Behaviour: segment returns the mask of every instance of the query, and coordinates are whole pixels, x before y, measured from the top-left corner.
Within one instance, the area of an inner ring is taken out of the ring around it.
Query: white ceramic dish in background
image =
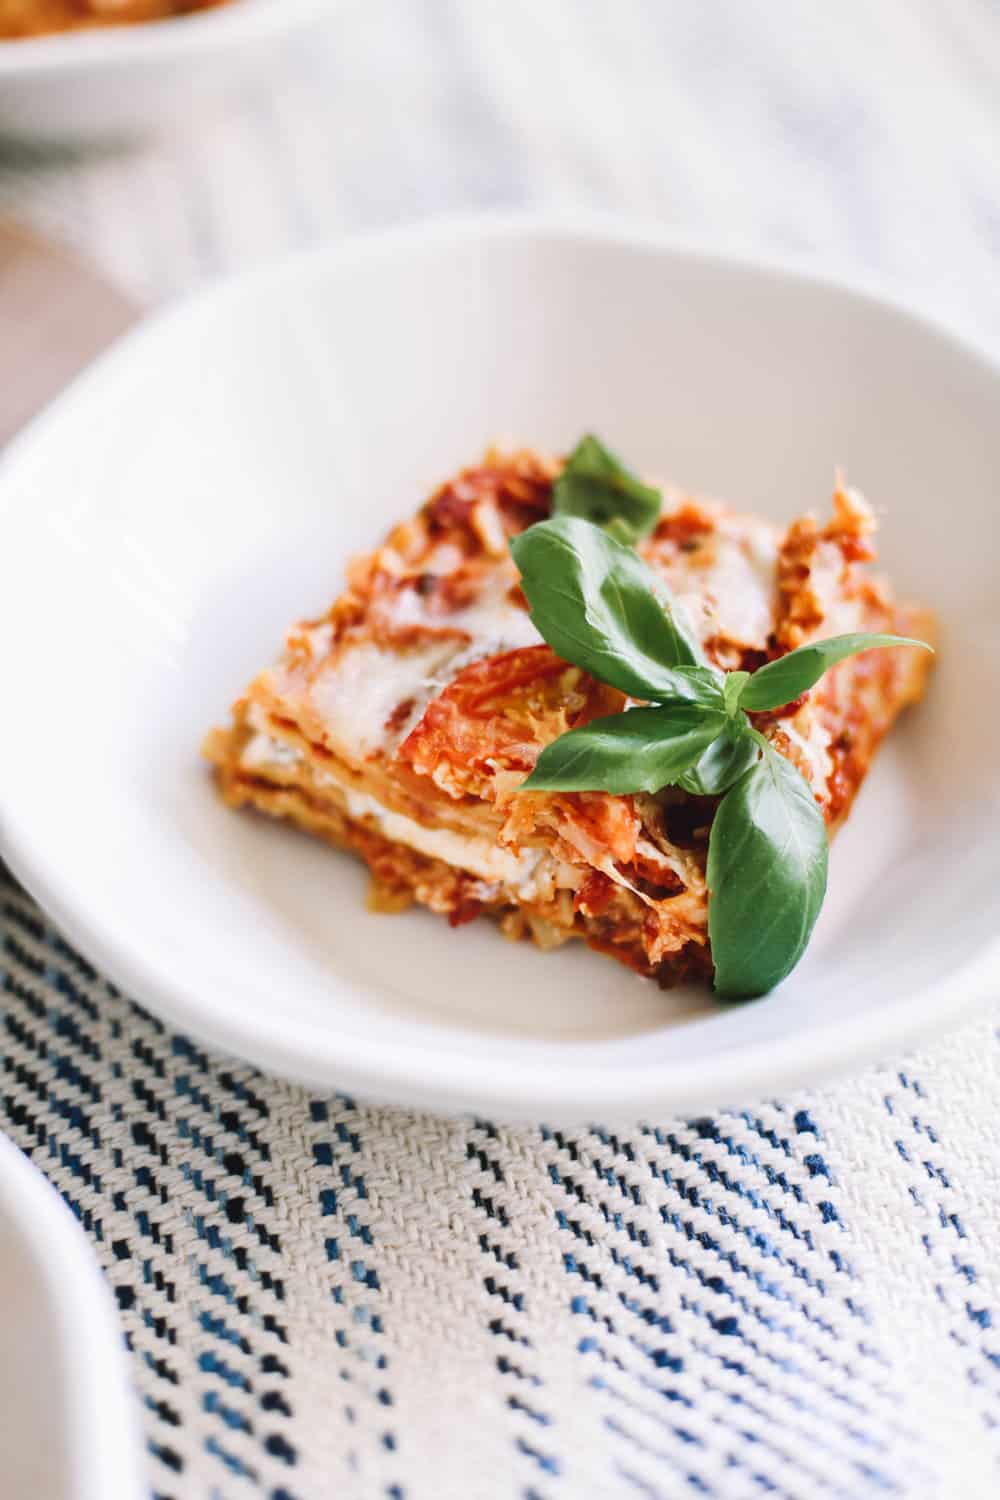
[[[355,242],[240,279],[154,320],[109,353],[19,440],[0,474],[0,619],[8,728],[0,741],[0,835],[13,866],[91,958],[173,1024],[275,1071],[393,1102],[553,1119],[634,1117],[750,1100],[892,1050],[947,1023],[998,980],[996,893],[1000,879],[997,752],[1000,658],[996,476],[1000,471],[1000,374],[947,336],[886,303],[800,275],[672,248],[651,237],[495,224],[419,228]],[[497,438],[563,451],[586,428],[598,430],[637,467],[780,517],[827,503],[837,463],[884,511],[883,556],[902,591],[939,607],[943,634],[932,693],[886,746],[833,853],[830,896],[809,954],[793,977],[765,1001],[722,1008],[701,992],[667,993],[576,946],[550,955],[504,941],[487,922],[454,930],[419,910],[389,919],[366,912],[361,867],[293,831],[220,806],[197,754],[203,732],[277,647],[287,622],[325,605],[341,586],[343,562],[416,506],[435,482]]]
[[[125,1352],[112,1301],[85,1235],[47,1181],[8,1140],[0,1136],[0,1500],[139,1500],[146,1494],[136,1406],[126,1372]]]
[[[144,132],[163,124],[186,120],[193,110],[209,101],[217,103],[256,75],[272,69],[282,47],[307,28],[322,22],[331,12],[335,0],[232,0],[221,7],[169,20],[56,34],[0,43],[0,134],[46,142],[97,141]]]

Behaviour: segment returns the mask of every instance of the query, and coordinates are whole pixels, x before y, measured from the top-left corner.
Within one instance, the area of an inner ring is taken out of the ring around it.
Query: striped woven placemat
[[[878,1494],[982,1500],[995,1495],[1000,1353],[997,1243],[1000,1239],[1000,1038],[985,1017],[896,1068],[876,1069],[837,1087],[710,1118],[651,1122],[625,1134],[503,1126],[378,1109],[269,1078],[170,1031],[97,976],[11,881],[2,890],[3,1112],[7,1130],[58,1187],[88,1230],[116,1295],[144,1408],[155,1495],[306,1500],[321,1496],[437,1500],[585,1497],[861,1497]]]

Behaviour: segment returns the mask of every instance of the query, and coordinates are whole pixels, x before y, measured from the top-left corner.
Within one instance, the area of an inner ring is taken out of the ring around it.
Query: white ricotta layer
[[[351,818],[372,820],[386,838],[475,875],[491,883],[502,883],[527,899],[533,894],[533,878],[544,851],[527,851],[517,854],[499,847],[488,839],[465,835],[446,829],[430,829],[402,814],[389,810],[369,794],[341,786],[336,778],[326,773],[323,778],[341,791]],[[304,759],[300,752],[259,729],[243,749],[240,762],[246,769],[256,770],[269,765],[290,766]]]
[[[293,766],[302,760],[302,752],[295,747],[288,745],[273,738],[267,732],[258,730],[243,748],[240,759],[243,767],[252,771],[267,765]]]
[[[528,851],[518,854],[502,849],[488,839],[465,835],[446,829],[429,829],[410,818],[386,808],[368,794],[342,788],[347,807],[352,818],[367,818],[375,823],[382,834],[388,839],[476,875],[489,882],[499,882],[519,889],[528,883],[541,857],[541,851]]]

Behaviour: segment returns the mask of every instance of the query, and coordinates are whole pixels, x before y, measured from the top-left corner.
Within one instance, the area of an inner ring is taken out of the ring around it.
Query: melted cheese
[[[728,532],[720,526],[703,552],[697,553],[689,560],[685,554],[669,569],[669,580],[675,599],[694,623],[696,632],[706,641],[717,634],[738,645],[763,649],[773,628],[776,587],[777,540],[769,526],[743,523],[738,532]]]
[[[334,664],[322,672],[311,690],[312,702],[332,742],[343,748],[349,758],[361,759],[374,752],[392,753],[423,713],[427,705],[459,672],[474,661],[521,647],[537,645],[543,641],[525,610],[509,601],[511,579],[505,569],[497,569],[473,603],[445,615],[431,615],[416,590],[406,590],[394,601],[392,619],[399,626],[419,624],[439,629],[445,626],[465,633],[469,641],[450,636],[409,649],[362,644],[348,650]],[[387,728],[395,710],[407,700],[413,705],[404,719]]]
[[[825,794],[833,766],[829,753],[831,734],[808,709],[805,724],[801,712],[790,719],[780,721],[780,728],[791,742],[801,753],[805,761],[807,777],[814,791]]]
[[[669,587],[676,609],[685,616],[703,643],[718,635],[737,646],[764,649],[773,626],[777,586],[778,535],[769,524],[741,517],[737,523],[720,516],[715,529],[691,552],[681,551],[669,557],[657,554],[657,567]]]
[[[344,750],[350,759],[363,759],[375,751],[391,752],[424,711],[428,701],[439,691],[440,674],[448,662],[464,648],[460,639],[444,638],[411,649],[383,648],[369,642],[353,646],[320,673],[310,690],[311,701],[331,742]],[[401,703],[411,701],[410,712],[391,730],[387,727]]]
[[[527,611],[510,600],[508,593],[517,580],[516,572],[499,567],[488,575],[478,596],[472,603],[443,615],[429,610],[425,599],[414,589],[403,590],[393,601],[390,618],[396,626],[418,625],[459,630],[468,635],[474,645],[479,645],[478,656],[540,644],[542,638],[532,623]]]
[[[729,640],[745,645],[764,647],[773,628],[776,584],[777,544],[771,529],[763,526],[748,527],[738,536],[720,534],[716,550],[716,560],[709,577],[708,589],[714,601],[718,632]]]
[[[821,624],[811,633],[817,638],[849,633],[861,628],[863,613],[857,598],[843,598],[842,586],[845,564],[840,548],[832,542],[819,542],[816,547],[810,566],[809,585],[815,597],[817,608],[822,614]]]

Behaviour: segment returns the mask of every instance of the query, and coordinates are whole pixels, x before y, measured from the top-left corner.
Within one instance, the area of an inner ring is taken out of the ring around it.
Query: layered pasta
[[[557,657],[532,624],[509,548],[510,539],[549,514],[559,463],[530,452],[493,453],[440,486],[412,518],[396,526],[378,549],[348,566],[346,588],[323,616],[294,626],[280,660],[257,677],[235,704],[230,724],[209,734],[205,747],[226,803],[280,818],[362,858],[371,873],[371,905],[389,913],[416,902],[457,925],[489,917],[506,937],[551,949],[575,939],[666,985],[711,974],[706,881],[707,842],[717,800],[668,787],[655,794],[518,792],[543,748],[567,730],[628,707],[625,696]],[[828,519],[803,514],[785,529],[706,500],[668,492],[659,521],[638,549],[691,621],[711,663],[748,672],[820,636],[865,631],[931,637],[928,612],[896,601],[886,579],[873,571],[875,517],[860,493],[838,484]],[[843,822],[882,738],[898,714],[923,693],[928,655],[894,647],[843,660],[805,697],[777,711],[753,715],[755,725],[805,776],[831,833]]]

